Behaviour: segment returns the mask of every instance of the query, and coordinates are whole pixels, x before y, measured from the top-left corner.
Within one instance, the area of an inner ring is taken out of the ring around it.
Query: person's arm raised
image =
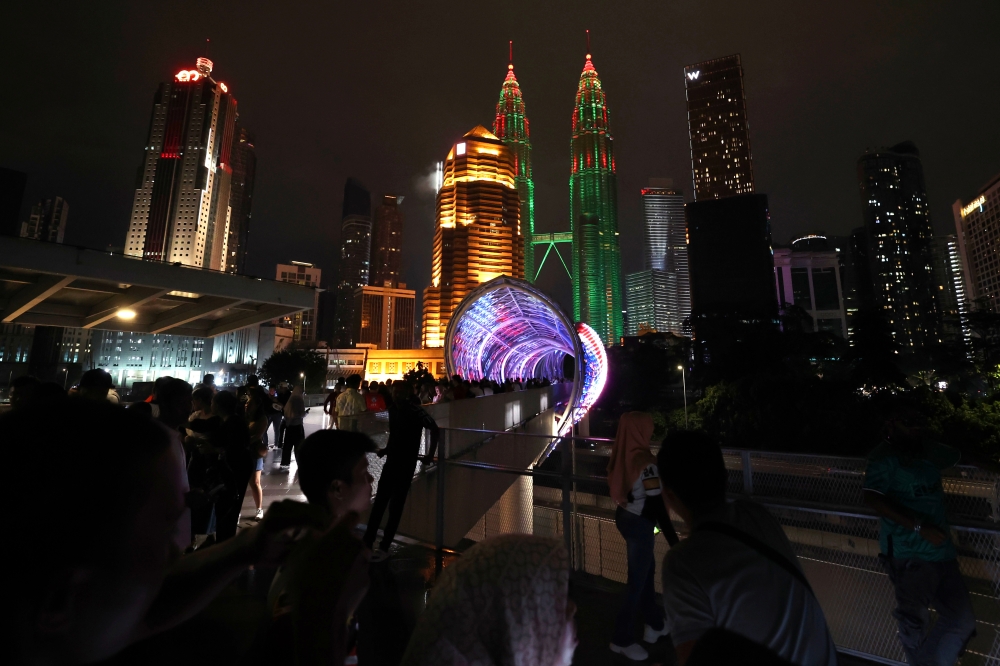
[[[323,528],[324,514],[317,508],[304,503],[286,500],[272,503],[259,525],[241,530],[235,537],[178,559],[168,572],[158,595],[148,612],[133,642],[175,626],[197,614],[233,580],[249,566],[257,563],[279,561],[304,528]]]

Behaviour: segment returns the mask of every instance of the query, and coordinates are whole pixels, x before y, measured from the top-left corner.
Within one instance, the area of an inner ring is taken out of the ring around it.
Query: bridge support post
[[[572,502],[571,498],[572,490],[572,457],[574,453],[572,449],[573,443],[572,438],[563,438],[561,455],[562,495],[561,507],[562,511],[563,534],[566,548],[570,559],[571,570],[576,569],[572,536]]]
[[[436,501],[435,540],[436,553],[435,558],[435,569],[437,576],[441,573],[443,566],[444,532],[445,498],[445,466],[449,453],[451,432],[445,428],[438,453]]]
[[[743,477],[743,493],[751,496],[754,492],[753,487],[752,468],[751,463],[750,451],[745,450],[741,452],[741,465]]]

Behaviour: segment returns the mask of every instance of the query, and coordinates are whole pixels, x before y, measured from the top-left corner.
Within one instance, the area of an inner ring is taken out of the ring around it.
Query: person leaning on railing
[[[969,594],[961,577],[946,515],[941,471],[955,465],[963,458],[991,471],[1000,471],[1000,467],[970,451],[965,451],[930,440],[926,417],[914,410],[903,410],[890,415],[886,422],[885,441],[869,454],[864,483],[864,500],[880,517],[880,536],[881,558],[895,591],[897,607],[893,614],[898,624],[900,639],[909,664],[954,664],[975,632],[976,624]],[[932,628],[928,609],[934,607],[938,617]]]

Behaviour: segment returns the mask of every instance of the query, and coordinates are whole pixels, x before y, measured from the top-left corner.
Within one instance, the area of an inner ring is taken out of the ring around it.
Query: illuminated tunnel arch
[[[562,377],[566,357],[571,357],[574,368],[573,388],[568,402],[557,407],[557,430],[563,435],[585,415],[603,390],[607,374],[607,359],[604,346],[596,332],[584,323],[574,324],[551,298],[526,281],[502,276],[481,285],[466,296],[453,313],[445,337],[445,358],[449,375],[458,374],[467,379],[478,380],[485,378],[501,383],[510,378],[547,377],[551,379]]]

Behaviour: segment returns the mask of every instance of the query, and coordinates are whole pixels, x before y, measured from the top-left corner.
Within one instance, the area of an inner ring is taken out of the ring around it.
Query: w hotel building
[[[245,237],[245,225],[234,225],[231,235],[230,207],[233,137],[237,130],[237,103],[226,84],[212,79],[213,62],[198,57],[195,69],[179,71],[171,81],[162,83],[156,93],[143,164],[138,179],[124,254],[155,261],[162,261],[218,270],[231,270],[232,264],[241,265],[243,259],[235,254],[241,236]],[[241,214],[249,215],[249,206],[240,206]],[[246,193],[240,188],[238,196],[243,197]]]
[[[433,248],[431,284],[424,290],[422,343],[425,348],[442,347],[451,314],[470,290],[501,275],[524,279],[524,240],[521,234],[519,196],[515,181],[516,169],[513,154],[501,140],[482,126],[477,126],[452,147],[445,164],[442,185],[437,195],[435,232]]]
[[[981,189],[977,197],[967,204],[958,199],[953,205],[959,251],[965,282],[965,296],[977,307],[976,301],[983,300],[996,311],[1000,311],[1000,174],[997,175]]]

